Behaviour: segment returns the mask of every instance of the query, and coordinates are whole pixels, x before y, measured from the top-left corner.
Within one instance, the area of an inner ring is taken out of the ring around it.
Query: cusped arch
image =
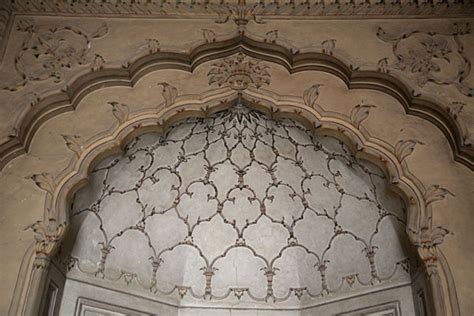
[[[346,143],[356,158],[369,161],[380,167],[386,174],[394,191],[400,195],[407,205],[407,231],[411,242],[415,245],[431,249],[434,244],[426,232],[431,232],[431,208],[430,201],[426,199],[426,188],[409,170],[405,161],[390,144],[373,137],[360,125],[360,121],[356,122],[347,116],[332,112],[327,112],[317,106],[308,106],[301,97],[282,96],[252,88],[237,92],[228,88],[222,88],[198,95],[178,97],[173,104],[158,110],[145,110],[129,113],[126,105],[114,103],[114,112],[117,122],[113,128],[98,135],[81,146],[75,146],[74,155],[68,167],[55,178],[47,174],[34,175],[33,179],[39,187],[47,192],[43,222],[39,221],[31,226],[37,235],[35,261],[51,258],[57,250],[67,231],[69,219],[68,211],[70,202],[74,193],[88,182],[88,177],[95,165],[106,157],[122,151],[125,145],[138,136],[152,131],[162,133],[174,122],[191,117],[205,117],[232,106],[237,102],[241,102],[276,119],[281,118],[295,119],[311,129],[317,134],[332,136]],[[423,252],[419,251],[423,260],[432,260],[429,256],[423,258]],[[32,276],[35,272],[33,263],[33,270],[28,271]],[[34,289],[27,295],[36,295]],[[32,287],[30,280],[25,286]]]
[[[8,140],[0,145],[0,169],[16,157],[28,152],[35,135],[44,122],[62,113],[75,110],[82,99],[93,91],[107,87],[127,86],[132,87],[147,74],[161,69],[180,70],[191,72],[201,64],[240,52],[253,57],[283,66],[290,74],[305,71],[319,71],[331,74],[342,80],[349,89],[366,89],[380,91],[395,98],[403,107],[406,113],[428,120],[441,130],[450,144],[455,160],[474,171],[474,150],[464,143],[462,129],[456,119],[452,117],[444,107],[432,100],[416,95],[413,90],[401,80],[390,74],[378,71],[362,71],[332,55],[324,52],[313,52],[295,53],[292,49],[279,44],[259,40],[240,32],[239,35],[212,42],[196,45],[188,54],[175,52],[160,51],[134,59],[121,68],[102,69],[79,76],[64,90],[47,96],[25,112],[14,135]]]
[[[69,167],[54,180],[55,189],[49,194],[50,198],[47,202],[48,216],[54,215],[58,223],[68,223],[67,206],[74,192],[87,182],[88,175],[98,161],[114,153],[120,152],[127,143],[139,135],[153,131],[163,133],[170,125],[179,120],[192,117],[206,117],[212,114],[230,107],[236,102],[242,102],[259,111],[266,113],[275,119],[288,118],[296,119],[319,134],[333,136],[347,144],[357,158],[369,161],[377,165],[387,174],[393,188],[404,200],[408,206],[408,218],[407,225],[410,232],[417,234],[430,216],[430,207],[426,205],[424,197],[425,188],[421,182],[409,172],[406,163],[397,156],[393,147],[383,141],[370,136],[364,128],[354,126],[349,117],[335,113],[325,112],[306,105],[301,98],[293,97],[280,97],[275,100],[275,95],[265,94],[255,89],[249,89],[240,93],[224,88],[218,94],[214,91],[209,95],[202,95],[193,99],[188,97],[181,100],[177,99],[174,105],[165,108],[157,112],[148,110],[131,113],[125,121],[119,122],[113,131],[99,135],[88,144],[84,145],[80,155],[75,155]]]

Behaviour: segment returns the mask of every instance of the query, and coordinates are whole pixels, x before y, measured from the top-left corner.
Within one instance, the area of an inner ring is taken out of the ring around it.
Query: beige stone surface
[[[305,90],[313,84],[323,84],[317,103],[323,110],[348,116],[356,104],[376,105],[362,125],[371,136],[393,146],[401,139],[419,141],[412,154],[405,159],[408,169],[427,187],[436,183],[454,194],[432,204],[434,225],[440,225],[450,231],[440,247],[449,263],[458,295],[461,315],[470,315],[474,309],[474,275],[472,271],[474,246],[473,230],[474,224],[474,172],[464,165],[454,161],[452,149],[440,129],[427,120],[407,114],[398,100],[382,92],[365,89],[348,89],[345,83],[333,75],[317,71],[306,71],[290,75],[283,66],[264,61],[270,68],[271,83],[258,88],[265,92],[301,99]],[[32,139],[28,153],[13,160],[0,172],[0,228],[2,233],[0,265],[0,314],[7,315],[23,256],[33,241],[33,233],[24,227],[44,218],[46,193],[28,179],[32,175],[46,172],[58,177],[70,164],[75,154],[67,148],[61,134],[81,135],[80,142],[84,144],[89,140],[113,131],[118,124],[107,102],[113,101],[128,104],[131,114],[146,109],[162,109],[164,100],[157,83],[166,82],[178,88],[178,100],[189,99],[217,86],[208,84],[207,74],[215,61],[209,61],[199,66],[191,73],[180,70],[155,70],[142,78],[132,87],[106,87],[95,90],[79,102],[75,111],[54,116],[43,123]],[[450,29],[454,23],[470,21],[465,19],[412,20],[269,21],[265,24],[248,23],[248,34],[264,38],[268,31],[278,29],[277,43],[296,49],[322,51],[322,41],[336,39],[333,55],[362,69],[376,69],[379,59],[387,57],[390,64],[396,63],[390,46],[376,37],[377,28],[381,26],[385,29],[410,31],[418,30],[440,32]],[[218,35],[237,31],[233,21],[218,25],[212,19],[192,20],[46,17],[27,17],[39,25],[52,26],[76,25],[92,33],[103,22],[107,23],[109,31],[103,37],[91,40],[91,56],[99,53],[105,60],[104,69],[118,67],[145,53],[142,47],[150,37],[159,40],[161,51],[189,52],[190,48],[204,42],[201,29],[211,29]],[[0,139],[6,140],[12,129],[20,125],[21,118],[30,106],[30,100],[58,92],[82,74],[90,72],[90,66],[77,66],[64,70],[64,79],[57,84],[51,79],[28,83],[16,92],[0,90]],[[420,88],[409,73],[393,69],[393,74],[418,93],[446,107],[453,102],[465,103],[459,118],[470,133],[474,133],[474,99],[461,93],[452,85],[438,85],[431,82]],[[26,34],[13,29],[8,41],[7,49],[0,68],[0,85],[9,84],[18,75],[14,68],[13,61]],[[474,55],[474,34],[458,36],[470,60]],[[474,87],[474,76],[471,72],[464,81]],[[15,23],[24,17],[16,16]]]

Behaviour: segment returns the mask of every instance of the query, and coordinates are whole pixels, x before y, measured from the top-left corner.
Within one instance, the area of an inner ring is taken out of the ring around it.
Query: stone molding
[[[395,98],[404,108],[407,114],[414,115],[430,121],[442,131],[451,146],[455,160],[474,170],[474,148],[465,142],[464,128],[450,111],[433,100],[417,95],[402,81],[391,74],[381,71],[361,70],[346,63],[326,50],[300,53],[276,43],[254,39],[241,33],[237,35],[223,40],[207,42],[196,46],[188,54],[158,50],[150,50],[148,54],[139,56],[120,68],[106,68],[93,70],[78,77],[63,91],[38,99],[34,106],[27,111],[9,139],[0,144],[0,170],[11,160],[27,152],[38,129],[49,119],[64,112],[73,111],[84,97],[95,90],[112,86],[124,86],[133,87],[145,74],[162,69],[173,69],[191,72],[201,64],[224,57],[228,57],[236,53],[240,53],[285,67],[290,74],[305,71],[319,71],[332,74],[341,79],[349,89],[365,89],[381,91]]]
[[[151,1],[113,0],[97,1],[81,0],[77,1],[41,0],[16,0],[12,2],[13,10],[19,14],[36,14],[113,16],[141,16],[172,17],[176,16],[193,18],[200,17],[214,17],[218,15],[228,15],[238,12],[253,12],[261,18],[278,18],[283,16],[302,19],[309,18],[354,17],[372,18],[383,17],[446,17],[471,16],[474,12],[473,0],[453,1],[455,0],[439,1],[429,0],[425,1],[419,0],[411,1],[407,0],[381,1],[377,0],[359,1],[350,0],[334,1],[308,1],[299,3],[292,1],[282,3],[278,1],[234,0],[221,4],[217,1],[205,1],[198,3],[190,0],[178,1]]]

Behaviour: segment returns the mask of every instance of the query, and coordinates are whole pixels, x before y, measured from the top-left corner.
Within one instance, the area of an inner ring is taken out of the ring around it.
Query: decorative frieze
[[[237,23],[247,23],[249,19],[259,21],[261,19],[279,16],[290,16],[298,18],[337,16],[359,16],[370,17],[393,16],[469,16],[474,14],[474,9],[472,0],[457,1],[453,0],[442,1],[406,0],[384,1],[374,0],[359,1],[347,0],[335,1],[321,0],[309,1],[298,3],[294,1],[283,2],[275,0],[268,1],[246,0],[230,0],[223,4],[215,0],[197,2],[190,0],[161,1],[111,0],[92,1],[86,0],[68,1],[52,0],[48,1],[36,0],[14,0],[13,5],[14,11],[26,13],[52,13],[59,14],[133,16],[175,16],[192,18],[198,16],[218,16],[219,21],[233,20]]]

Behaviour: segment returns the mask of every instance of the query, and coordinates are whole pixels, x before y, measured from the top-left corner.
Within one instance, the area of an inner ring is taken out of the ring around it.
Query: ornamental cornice
[[[298,2],[291,0],[283,3],[277,0],[270,1],[244,0],[228,0],[224,5],[215,0],[207,0],[200,2],[189,0],[161,1],[157,0],[102,0],[98,1],[88,0],[10,0],[12,9],[19,14],[99,15],[114,16],[162,16],[171,17],[175,16],[191,18],[241,14],[239,13],[249,13],[261,17],[275,18],[288,17],[299,19],[319,17],[362,17],[367,18],[385,16],[431,16],[435,17],[458,16],[472,16],[474,12],[474,2],[470,0],[446,0],[442,1],[430,0],[367,0],[363,1],[349,0],[322,0]]]

